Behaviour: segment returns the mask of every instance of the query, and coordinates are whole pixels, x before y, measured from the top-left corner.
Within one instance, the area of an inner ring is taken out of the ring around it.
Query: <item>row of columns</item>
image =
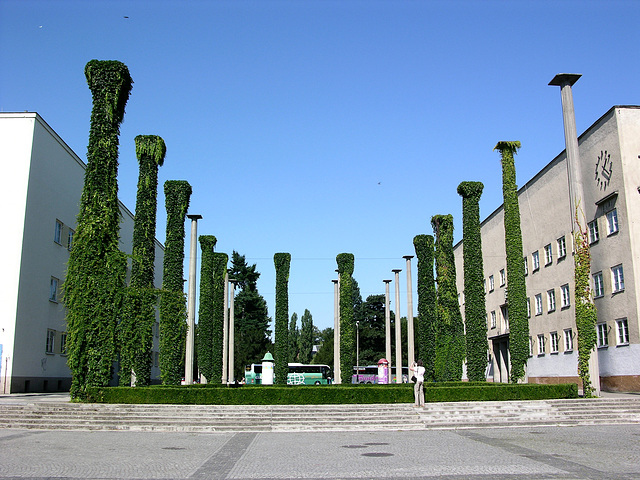
[[[197,249],[197,222],[203,216],[194,214],[186,216],[191,220],[190,252],[189,271],[189,283],[187,301],[187,321],[188,327],[186,341],[185,366],[185,384],[192,385],[194,381],[193,376],[193,367],[195,348],[195,316]],[[228,274],[225,274],[224,285],[223,348],[223,367],[221,379],[223,384],[234,382],[234,364],[235,360],[234,351],[235,333],[234,313],[235,280],[229,278]]]
[[[402,383],[402,336],[401,327],[399,274],[402,269],[393,269],[392,271],[395,275],[395,355],[396,383]],[[407,283],[407,318],[408,326],[407,330],[408,340],[407,345],[409,366],[415,361],[415,338],[413,320],[412,282],[411,277],[411,260],[413,256],[408,255],[403,257],[406,261]],[[339,280],[332,280],[334,287],[334,383],[342,383],[342,377],[340,369],[340,344],[339,291]],[[385,287],[385,352],[386,358],[393,366],[392,359],[389,285],[393,280],[383,280]]]

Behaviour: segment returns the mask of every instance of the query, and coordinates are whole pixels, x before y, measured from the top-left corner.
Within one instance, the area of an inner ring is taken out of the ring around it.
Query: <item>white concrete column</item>
[[[408,255],[403,257],[406,261],[407,291],[407,315],[408,329],[407,328],[408,335],[408,366],[412,365],[415,360],[415,338],[414,327],[413,310],[412,289],[411,260],[414,256]]]
[[[230,288],[231,286],[229,304],[229,322],[228,363],[228,379],[229,383],[233,383],[235,379],[234,375],[235,357],[234,353],[235,345],[234,306],[234,300],[236,280],[229,280]]]
[[[382,280],[385,284],[385,351],[386,359],[389,363],[389,369],[391,369],[392,363],[391,335],[390,312],[390,305],[389,284],[393,280]]]
[[[334,377],[333,381],[337,384],[341,384],[340,365],[340,329],[339,306],[339,280],[331,280],[334,284]]]
[[[399,274],[402,269],[395,269],[391,271],[395,274],[395,344],[396,366],[396,383],[402,383],[402,350],[401,325],[400,302]]]
[[[223,294],[224,298],[223,302],[224,306],[223,319],[223,347],[222,354],[223,352],[222,365],[222,384],[228,383],[228,344],[229,328],[228,321],[229,317],[228,312],[228,307],[229,303],[228,298],[228,288],[229,280],[228,273],[225,272],[223,288]]]
[[[188,297],[187,300],[188,307],[187,316],[188,327],[186,340],[185,365],[185,384],[189,385],[193,384],[193,373],[194,351],[195,339],[194,335],[195,331],[195,314],[196,292],[197,245],[197,221],[203,217],[200,215],[186,215],[191,221],[191,228],[190,249]]]

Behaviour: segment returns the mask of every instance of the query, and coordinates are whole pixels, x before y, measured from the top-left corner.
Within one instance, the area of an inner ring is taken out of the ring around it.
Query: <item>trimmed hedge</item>
[[[242,386],[237,388],[219,385],[214,389],[208,386],[160,387],[129,388],[125,387],[96,387],[88,389],[88,402],[99,403],[144,404],[269,405],[341,404],[413,403],[413,384],[373,385],[348,385],[313,386]],[[551,385],[529,384],[494,384],[490,383],[470,384],[463,382],[450,382],[425,388],[425,402],[481,401],[535,400],[561,398],[578,398],[577,384],[557,384]]]

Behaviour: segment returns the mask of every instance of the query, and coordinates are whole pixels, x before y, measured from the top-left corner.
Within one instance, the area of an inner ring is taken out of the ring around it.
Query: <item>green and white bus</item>
[[[332,383],[331,372],[329,365],[316,365],[296,363],[288,363],[289,371],[287,381],[287,385],[326,385]],[[253,364],[245,366],[245,382],[247,385],[254,384],[261,384],[262,364]]]

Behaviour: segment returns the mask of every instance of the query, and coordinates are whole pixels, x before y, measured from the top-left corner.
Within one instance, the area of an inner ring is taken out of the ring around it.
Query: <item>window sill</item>
[[[568,309],[572,306],[570,305],[565,305],[561,307],[561,311],[562,309],[563,311]]]
[[[58,304],[59,302],[57,300],[53,299],[49,299],[49,302],[54,304]]]
[[[45,352],[45,354],[51,356],[55,355],[55,353],[53,352]]]
[[[624,288],[616,291],[614,291],[612,293],[612,297],[622,293],[624,293],[625,289]]]
[[[624,343],[616,345],[616,347],[628,347],[630,345],[627,341],[627,343]]]
[[[543,353],[541,353],[536,356],[538,357],[543,357],[546,355]]]
[[[566,350],[563,352],[565,355],[572,354],[574,350],[572,349],[568,350]]]
[[[551,352],[550,355],[557,355],[560,353],[556,351],[557,352]]]
[[[599,351],[600,350],[604,350],[608,349],[608,345],[602,345],[597,347]]]
[[[607,233],[607,237],[611,237],[617,235],[619,232],[619,230],[616,230],[616,231],[609,233]]]
[[[552,309],[550,309],[546,312],[549,314],[553,313],[557,310],[554,308]]]

